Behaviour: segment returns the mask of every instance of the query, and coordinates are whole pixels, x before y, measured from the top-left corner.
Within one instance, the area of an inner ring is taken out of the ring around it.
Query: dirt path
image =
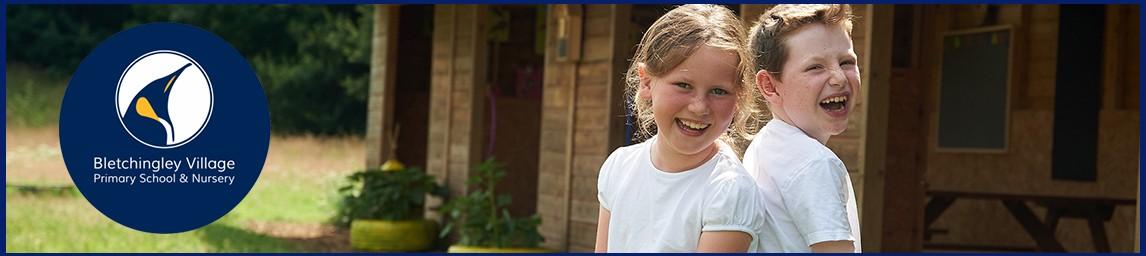
[[[56,186],[61,185],[72,186],[72,180],[68,174],[60,151],[58,130],[56,127],[30,128],[8,126],[6,130],[6,167],[5,177],[8,184],[41,185],[49,185]]]
[[[243,225],[243,228],[252,232],[284,240],[299,246],[301,251],[310,252],[351,252],[352,250],[349,245],[349,234],[347,230],[335,228],[334,226],[326,224],[302,223],[279,222],[265,221],[252,221]]]

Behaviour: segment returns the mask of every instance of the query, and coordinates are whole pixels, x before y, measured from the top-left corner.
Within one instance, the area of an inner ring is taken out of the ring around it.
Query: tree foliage
[[[9,6],[8,39],[9,62],[22,62],[65,74],[73,72],[80,61],[100,42],[117,32],[141,24],[156,22],[176,22],[201,27],[225,39],[246,58],[256,72],[267,95],[271,114],[272,129],[279,133],[358,134],[364,130],[365,123],[372,27],[372,7],[364,5],[16,5]]]

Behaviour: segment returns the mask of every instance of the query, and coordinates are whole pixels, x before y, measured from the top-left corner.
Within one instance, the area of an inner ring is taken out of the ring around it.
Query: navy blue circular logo
[[[118,223],[137,230],[155,233],[178,233],[204,226],[220,218],[236,206],[252,188],[264,165],[269,143],[269,114],[265,95],[253,70],[240,54],[226,42],[210,32],[191,26],[173,23],[154,23],[134,27],[114,35],[97,46],[81,63],[71,79],[64,95],[59,122],[61,150],[69,173],[80,192],[102,213]]]

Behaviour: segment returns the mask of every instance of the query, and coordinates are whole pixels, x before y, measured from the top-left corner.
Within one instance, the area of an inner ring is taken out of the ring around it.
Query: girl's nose
[[[697,97],[693,97],[689,105],[688,106],[688,110],[693,113],[703,116],[708,115],[710,111],[707,99],[703,96],[699,96]]]

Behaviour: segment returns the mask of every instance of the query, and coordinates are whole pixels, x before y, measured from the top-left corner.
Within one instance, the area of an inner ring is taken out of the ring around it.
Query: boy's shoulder
[[[816,159],[839,159],[831,149],[812,138],[798,128],[785,123],[777,118],[765,125],[752,141],[749,145],[750,149],[755,148],[753,157],[772,155],[784,158],[803,158],[811,160]]]
[[[775,124],[771,122],[754,137],[745,154],[744,164],[750,173],[768,172],[770,176],[780,176],[793,175],[813,165],[824,167],[844,167],[842,160],[829,148],[808,136],[795,127],[776,127],[784,124]]]

